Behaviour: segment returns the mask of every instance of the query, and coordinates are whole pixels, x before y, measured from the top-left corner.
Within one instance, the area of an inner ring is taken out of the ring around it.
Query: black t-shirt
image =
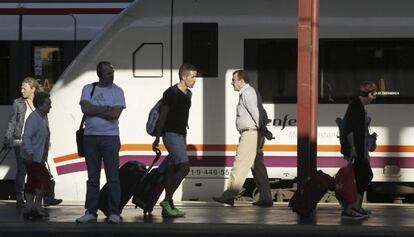
[[[188,123],[189,111],[191,104],[191,98],[192,94],[190,90],[187,90],[187,94],[184,94],[178,87],[178,85],[174,85],[166,90],[163,94],[162,105],[166,106],[169,108],[166,120],[164,127],[163,132],[171,132],[178,133],[184,135],[187,133],[186,128]]]
[[[367,129],[366,124],[366,112],[364,107],[360,99],[357,97],[352,100],[347,109],[344,119],[344,132],[345,138],[349,133],[353,132],[354,143],[358,157],[365,157],[366,149],[365,142],[365,138]],[[341,146],[341,153],[349,156],[349,150],[350,148],[348,143],[346,141],[346,145],[343,149]]]

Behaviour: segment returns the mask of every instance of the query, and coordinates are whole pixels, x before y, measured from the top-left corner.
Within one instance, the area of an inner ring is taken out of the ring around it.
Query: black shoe
[[[234,206],[234,199],[232,198],[223,198],[222,196],[220,197],[213,197],[212,199],[217,202],[225,204],[232,206]]]
[[[360,220],[365,219],[369,216],[362,215],[353,211],[350,213],[342,212],[341,217],[341,218],[345,219]]]
[[[23,215],[24,219],[31,220],[35,220],[44,218],[48,218],[49,216],[49,214],[45,212],[40,212],[33,209],[31,210],[23,213]]]
[[[259,201],[255,201],[257,202],[253,202],[252,205],[255,205],[261,207],[269,207],[273,206],[273,202],[271,201],[272,202]]]
[[[25,200],[16,200],[16,207],[20,208],[24,208],[26,205],[24,201]]]
[[[48,197],[44,197],[43,203],[44,207],[53,206],[51,205],[56,205],[60,204],[63,200],[61,199],[57,199]]]
[[[358,213],[358,214],[366,216],[370,216],[371,212],[370,210],[366,210],[362,208],[358,209],[352,209],[353,211]]]

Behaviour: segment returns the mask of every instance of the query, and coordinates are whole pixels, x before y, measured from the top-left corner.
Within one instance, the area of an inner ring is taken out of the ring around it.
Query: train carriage
[[[187,200],[208,200],[220,194],[225,187],[236,149],[238,134],[235,128],[235,115],[238,96],[231,88],[231,75],[234,70],[244,68],[248,71],[254,85],[262,94],[267,112],[272,121],[269,128],[277,139],[267,142],[264,148],[266,165],[272,181],[294,180],[297,172],[296,88],[297,76],[297,1],[285,0],[225,0],[139,0],[132,3],[99,33],[82,51],[61,75],[51,91],[53,106],[49,117],[52,134],[49,160],[56,172],[58,194],[68,200],[83,200],[85,195],[86,168],[84,159],[76,154],[75,132],[82,117],[79,102],[82,87],[97,80],[95,69],[98,61],[109,60],[115,67],[115,83],[124,89],[127,106],[120,119],[120,130],[122,146],[120,155],[122,163],[132,159],[149,163],[153,156],[151,144],[154,138],[146,134],[145,125],[149,110],[161,97],[164,90],[178,81],[178,68],[184,62],[192,63],[201,70],[194,88],[187,141],[192,167],[190,173],[176,193],[176,199]],[[336,117],[343,116],[350,98],[357,95],[358,84],[365,80],[375,81],[379,88],[379,95],[376,103],[368,106],[368,112],[372,118],[371,130],[378,134],[378,149],[371,154],[371,163],[374,171],[373,190],[387,192],[391,195],[411,193],[412,189],[414,161],[411,135],[414,131],[412,120],[413,82],[414,19],[409,11],[414,5],[413,1],[401,0],[396,5],[384,0],[361,1],[321,0],[320,37],[320,59],[317,166],[332,175],[345,163],[339,151],[338,129],[335,123]]]

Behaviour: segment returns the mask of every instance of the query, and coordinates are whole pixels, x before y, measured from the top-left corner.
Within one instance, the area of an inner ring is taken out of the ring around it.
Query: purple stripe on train
[[[224,158],[219,156],[190,156],[190,162],[192,167],[232,167],[234,156],[225,156]],[[401,168],[414,168],[414,157],[371,157],[371,166],[374,168],[382,168],[386,165],[397,165]],[[286,156],[265,156],[265,163],[266,167],[297,167],[297,162],[296,157]],[[319,157],[317,160],[317,165],[319,168],[340,167],[344,166],[347,162],[341,157]],[[56,167],[58,175],[67,174],[86,170],[86,165],[84,161],[76,163],[58,166]],[[154,160],[154,156],[142,155],[125,155],[120,158],[120,166],[130,160],[136,160],[148,165]],[[156,165],[157,165],[163,160],[161,159]]]

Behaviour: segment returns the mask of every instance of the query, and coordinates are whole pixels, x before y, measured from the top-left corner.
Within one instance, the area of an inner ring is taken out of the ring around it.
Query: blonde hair
[[[38,81],[38,80],[32,77],[27,77],[23,79],[22,84],[24,83],[28,84],[31,88],[35,88],[35,93],[37,93],[43,91],[43,90]]]
[[[369,93],[377,92],[377,87],[375,83],[371,81],[366,81],[362,82],[359,89],[360,91],[360,95],[365,97],[368,96]]]

